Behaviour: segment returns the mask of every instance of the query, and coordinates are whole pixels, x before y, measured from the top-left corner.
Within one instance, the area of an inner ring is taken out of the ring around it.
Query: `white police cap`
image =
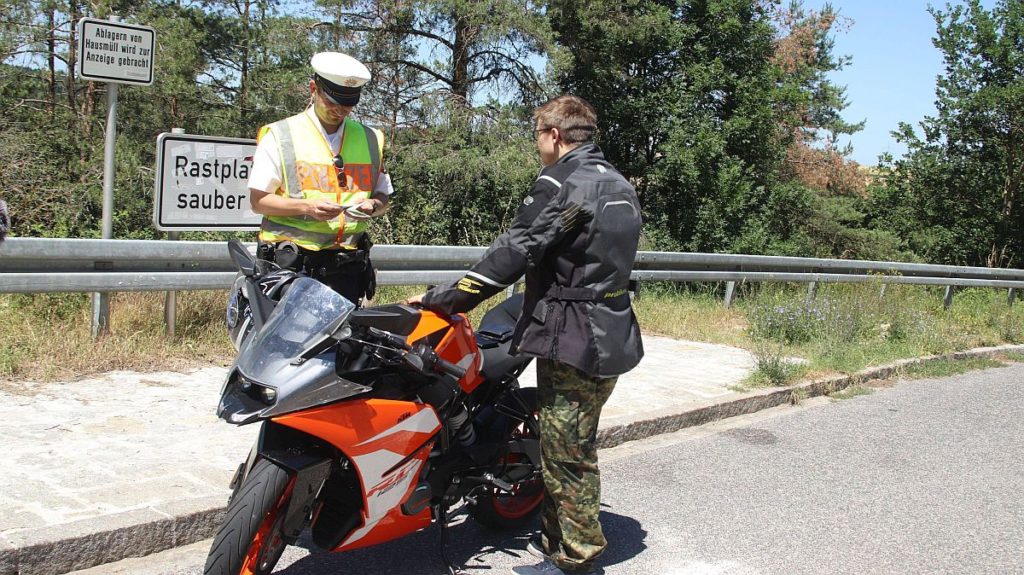
[[[323,92],[334,102],[343,105],[354,105],[358,102],[362,86],[371,79],[371,74],[366,66],[354,58],[346,54],[338,52],[321,52],[314,55],[310,61],[315,74],[314,79]]]

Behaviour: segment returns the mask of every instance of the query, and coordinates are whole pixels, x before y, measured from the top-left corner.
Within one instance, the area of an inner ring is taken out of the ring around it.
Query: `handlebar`
[[[402,350],[409,351],[411,348],[406,341],[402,337],[389,332],[372,327],[369,327],[369,333],[375,337],[384,341],[394,347]]]
[[[457,379],[461,379],[466,375],[467,370],[458,366],[439,357],[437,357],[434,365],[437,370],[452,376]]]
[[[409,355],[413,355],[421,359],[423,367],[461,379],[466,375],[467,370],[457,365],[443,359],[430,347],[422,343],[412,347],[400,336],[377,328],[369,327],[369,333],[392,346],[405,351]]]

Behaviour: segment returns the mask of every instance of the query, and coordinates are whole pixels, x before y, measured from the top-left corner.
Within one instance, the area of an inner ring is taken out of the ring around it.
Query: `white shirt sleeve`
[[[272,132],[268,131],[260,140],[254,153],[253,162],[248,181],[248,188],[270,193],[276,192],[282,183],[282,177],[280,165],[280,158],[276,138]]]
[[[376,185],[373,191],[373,194],[381,194],[389,196],[393,194],[394,190],[391,179],[390,174],[386,172],[379,175]]]

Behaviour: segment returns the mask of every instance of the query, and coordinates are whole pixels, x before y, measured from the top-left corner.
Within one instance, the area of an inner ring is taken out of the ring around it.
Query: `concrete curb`
[[[177,502],[156,508],[145,508],[59,525],[21,531],[0,542],[0,575],[56,575],[122,560],[126,558],[143,556],[192,543],[211,536],[219,526],[225,510],[226,497],[215,496]]]
[[[220,523],[225,509],[226,497],[214,496],[193,499],[155,508],[147,508],[56,526],[25,530],[0,541],[0,575],[56,575],[171,549],[212,537]],[[757,411],[835,392],[864,381],[888,378],[909,366],[940,360],[990,357],[1009,352],[1024,352],[1024,345],[1004,345],[899,361],[845,376],[831,377],[790,386],[733,394],[702,403],[681,413],[654,409],[642,415],[614,418],[604,421],[598,434],[598,447],[603,448]]]

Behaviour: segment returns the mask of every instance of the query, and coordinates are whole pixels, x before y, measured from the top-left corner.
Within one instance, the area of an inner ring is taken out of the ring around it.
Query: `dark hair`
[[[533,113],[533,117],[537,125],[542,128],[557,128],[561,134],[562,140],[569,144],[588,142],[593,140],[597,130],[596,111],[588,102],[578,96],[564,95],[555,98],[538,107]]]

